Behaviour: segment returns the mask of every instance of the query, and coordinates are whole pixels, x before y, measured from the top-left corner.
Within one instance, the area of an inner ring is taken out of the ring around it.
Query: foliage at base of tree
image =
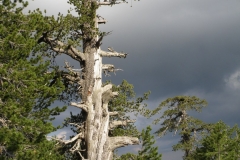
[[[152,129],[151,128],[149,125],[146,129],[147,130],[143,129],[139,137],[139,138],[141,141],[142,146],[140,150],[139,150],[137,155],[135,154],[128,153],[123,155],[119,158],[115,159],[118,160],[161,160],[162,155],[158,153],[158,147],[154,147],[153,145],[155,144],[154,136],[150,133]]]
[[[109,104],[109,111],[113,112],[117,111],[118,115],[116,116],[112,116],[110,119],[111,121],[115,120],[123,120],[130,121],[130,116],[126,113],[133,113],[135,116],[140,115],[145,116],[143,117],[148,117],[150,111],[147,107],[147,104],[143,103],[143,102],[147,100],[150,93],[151,92],[145,92],[143,96],[139,97],[136,98],[136,93],[134,92],[134,88],[132,84],[128,83],[126,80],[123,80],[121,84],[117,86],[113,85],[113,91],[114,91],[118,92],[118,96],[110,101]],[[135,123],[129,123],[126,125],[119,126],[109,131],[109,136],[131,136],[135,137],[139,135],[139,132],[134,124]],[[134,119],[133,122],[135,122]]]

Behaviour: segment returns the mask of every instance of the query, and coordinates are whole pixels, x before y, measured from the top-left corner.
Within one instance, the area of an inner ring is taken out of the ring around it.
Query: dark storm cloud
[[[117,72],[117,75],[109,77],[115,83],[120,83],[121,79],[125,79],[134,84],[136,92],[140,95],[148,90],[152,91],[149,102],[149,108],[155,108],[164,98],[180,95],[194,95],[207,100],[209,105],[203,109],[202,113],[189,113],[193,116],[210,123],[216,122],[222,120],[231,126],[240,122],[239,114],[239,86],[238,88],[239,79],[230,80],[230,77],[236,73],[240,67],[239,61],[240,57],[240,1],[225,1],[221,0],[207,1],[192,1],[188,0],[174,1],[161,1],[142,1],[134,3],[133,8],[126,6],[120,6],[115,11],[114,7],[109,9],[103,8],[103,16],[109,21],[106,25],[99,27],[105,31],[113,30],[113,34],[104,39],[102,48],[105,49],[109,46],[113,46],[116,50],[129,52],[129,56],[125,60],[113,59],[104,59],[104,63],[113,63],[117,67],[122,68],[124,72]],[[179,139],[173,138],[169,136],[158,139],[159,152],[164,154],[163,159],[181,159],[182,153],[171,152],[171,145],[176,144]],[[160,125],[152,126],[154,132],[161,126]],[[137,125],[141,130],[143,125],[140,121]],[[165,143],[170,142],[170,144]]]
[[[157,98],[166,94],[176,93],[181,93],[193,88],[209,91],[222,88],[223,83],[223,79],[225,75],[240,66],[238,62],[240,47],[239,43],[240,39],[240,19],[238,15],[240,14],[239,1],[224,2],[226,1],[173,1],[169,2],[163,1],[142,1],[138,3],[148,3],[145,5],[137,4],[134,7],[135,14],[126,7],[124,9],[115,11],[121,13],[126,10],[128,16],[123,15],[124,18],[120,21],[117,17],[121,16],[117,12],[115,19],[109,19],[107,14],[105,18],[113,25],[100,26],[105,30],[114,30],[112,35],[105,38],[103,48],[111,45],[117,49],[126,51],[130,53],[126,60],[122,61],[114,60],[113,62],[118,67],[122,67],[125,73],[117,73],[116,77],[112,76],[111,79],[118,79],[122,77],[134,84],[137,91],[142,92],[150,90],[154,93],[153,97]],[[113,59],[107,59],[105,63],[111,63]],[[108,11],[113,15],[109,18],[114,18],[114,11]]]

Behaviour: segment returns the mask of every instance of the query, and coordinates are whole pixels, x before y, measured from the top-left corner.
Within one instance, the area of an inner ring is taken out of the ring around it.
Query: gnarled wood
[[[99,38],[96,32],[96,28],[98,28],[98,24],[106,21],[96,16],[92,20],[92,22],[84,22],[81,26],[81,31],[83,52],[81,52],[71,46],[67,46],[60,41],[51,39],[51,38],[43,36],[39,42],[44,42],[50,45],[52,50],[58,53],[63,53],[78,61],[80,64],[81,69],[79,73],[72,69],[66,62],[66,67],[70,74],[66,73],[64,78],[70,81],[73,81],[81,86],[81,91],[79,91],[81,102],[77,103],[72,101],[71,105],[80,109],[81,115],[85,121],[81,124],[70,123],[71,125],[75,125],[78,131],[77,135],[71,139],[62,141],[65,144],[74,143],[73,147],[69,151],[73,153],[78,153],[81,159],[96,160],[111,160],[114,149],[128,145],[135,144],[139,144],[138,138],[125,136],[121,137],[108,137],[109,129],[121,125],[128,125],[126,124],[135,122],[131,120],[123,121],[118,121],[110,122],[110,116],[114,116],[118,114],[117,112],[108,112],[108,102],[113,98],[117,96],[118,92],[112,92],[112,84],[102,86],[102,71],[107,72],[114,72],[120,69],[115,69],[114,65],[108,64],[102,65],[102,57],[115,57],[126,58],[127,53],[119,53],[110,48],[109,47],[109,52],[103,51],[99,47],[104,35],[103,33]],[[119,3],[115,1],[107,2],[101,2],[93,0],[83,0],[81,5],[88,9],[97,4],[100,5],[111,5]],[[93,24],[95,24],[95,28],[89,27]],[[88,14],[84,12],[80,14]],[[76,74],[80,77],[75,77]],[[80,145],[81,143],[85,145]],[[81,148],[83,146],[86,148]]]

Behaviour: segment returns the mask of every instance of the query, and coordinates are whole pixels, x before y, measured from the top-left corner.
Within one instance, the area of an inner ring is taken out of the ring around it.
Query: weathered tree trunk
[[[66,48],[63,42],[46,37],[43,36],[40,41],[44,41],[50,45],[52,50],[57,52],[64,53],[76,60],[79,61],[82,71],[78,78],[64,75],[64,77],[70,81],[78,80],[77,84],[80,84],[81,88],[79,92],[82,101],[78,103],[72,102],[71,105],[80,108],[82,113],[87,120],[81,124],[71,124],[78,127],[79,133],[70,140],[58,140],[65,144],[74,144],[70,151],[73,153],[78,153],[82,159],[95,160],[111,160],[114,149],[131,144],[138,144],[139,142],[138,138],[125,136],[121,137],[108,137],[109,129],[126,123],[127,121],[120,123],[111,122],[111,126],[109,126],[109,117],[119,114],[116,112],[108,112],[108,102],[113,98],[119,94],[112,91],[112,85],[110,84],[102,86],[102,70],[109,72],[115,71],[114,66],[109,64],[105,65],[102,64],[102,57],[126,57],[126,53],[118,53],[109,48],[109,51],[102,51],[100,48],[101,41],[104,35],[98,37],[96,30],[99,24],[106,21],[96,16],[96,8],[94,11],[95,6],[116,4],[116,1],[108,2],[102,2],[90,0],[82,0],[82,4],[86,9],[81,14],[81,16],[93,16],[91,21],[82,24],[81,33],[82,31],[83,53],[70,46]],[[70,66],[66,66],[70,71],[75,72]]]
[[[92,160],[108,160],[112,159],[112,154],[113,150],[119,147],[130,144],[138,144],[138,138],[128,137],[108,137],[109,127],[109,117],[110,115],[108,111],[108,103],[110,99],[118,94],[111,91],[112,86],[113,85],[109,84],[103,87],[102,84],[102,58],[100,55],[100,48],[96,44],[98,41],[98,37],[94,36],[95,37],[90,37],[86,40],[83,41],[84,47],[84,53],[86,56],[85,71],[85,75],[86,73],[84,84],[85,82],[84,89],[85,90],[82,94],[82,98],[86,96],[86,100],[84,103],[87,109],[87,116],[85,134],[85,139],[87,146],[87,159]],[[97,16],[94,20],[96,29],[98,27]],[[112,65],[108,67],[110,65],[105,65],[107,71],[112,69]],[[111,56],[117,56],[114,54]]]

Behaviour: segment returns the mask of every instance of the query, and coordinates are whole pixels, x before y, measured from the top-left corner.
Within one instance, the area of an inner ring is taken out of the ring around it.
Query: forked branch
[[[44,42],[50,45],[52,50],[58,53],[63,53],[80,62],[85,60],[85,55],[72,46],[67,44],[64,44],[63,42],[46,37],[42,36],[44,37],[41,37],[38,41],[38,43]]]
[[[70,105],[84,110],[84,111],[88,112],[88,110],[87,105],[79,103],[73,102],[71,102]]]
[[[75,135],[72,139],[68,140],[64,140],[65,136],[63,138],[61,137],[62,138],[49,137],[52,139],[57,141],[58,142],[66,145],[71,143],[75,141],[80,138],[81,139],[85,138],[84,137],[84,135],[81,131],[79,134]]]
[[[122,72],[122,69],[117,69],[113,66],[115,65],[109,64],[104,64],[103,63],[102,68],[103,71],[106,76],[111,76],[107,73],[112,72],[115,74],[115,72],[121,70]]]

